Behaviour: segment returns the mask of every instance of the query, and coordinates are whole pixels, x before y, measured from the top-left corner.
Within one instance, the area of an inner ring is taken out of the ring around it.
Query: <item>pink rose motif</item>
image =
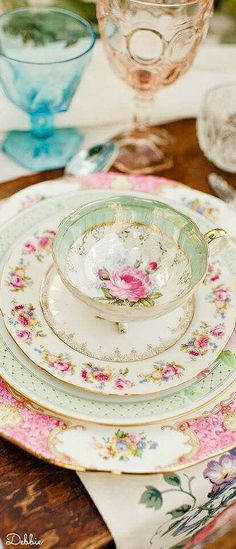
[[[206,347],[208,345],[209,341],[209,336],[204,336],[200,337],[200,338],[196,340],[196,343],[197,347],[202,348]]]
[[[93,373],[93,377],[98,381],[103,382],[109,381],[110,380],[110,376],[109,373],[103,372],[98,370]]]
[[[30,242],[26,242],[23,247],[23,253],[28,254],[28,255],[34,253],[35,253],[36,249],[36,246]]]
[[[110,276],[108,270],[104,268],[102,268],[98,270],[98,277],[102,280],[109,280]]]
[[[24,281],[21,276],[15,275],[11,275],[9,281],[9,285],[16,289],[20,289],[24,287]]]
[[[70,371],[72,366],[70,362],[65,360],[61,360],[59,359],[55,361],[54,360],[53,366],[59,370],[59,371],[66,372]]]
[[[39,244],[42,248],[46,248],[50,243],[50,241],[49,237],[42,237],[41,239],[40,237]]]
[[[88,380],[89,374],[89,373],[87,369],[83,369],[81,372],[81,377],[86,380],[87,378]]]
[[[228,297],[228,293],[227,289],[221,287],[214,290],[214,296],[217,301],[226,301]]]
[[[24,342],[31,343],[32,341],[32,335],[30,331],[26,330],[18,330],[16,333],[18,337],[24,341]]]
[[[197,357],[200,355],[199,351],[198,351],[194,349],[191,349],[188,351],[190,356]]]
[[[26,307],[25,306],[20,304],[15,306],[14,305],[13,311],[17,311],[22,310]]]
[[[208,271],[206,272],[210,273],[213,272],[214,267],[212,266],[214,265],[209,264],[208,267]]]
[[[214,282],[219,279],[219,274],[214,274],[216,275],[212,275],[210,278],[211,282]]]
[[[117,389],[124,389],[132,386],[132,383],[130,381],[120,377],[116,379],[114,384]]]
[[[162,376],[167,379],[174,376],[179,374],[179,368],[177,366],[170,364],[166,364],[168,365],[164,367],[162,371]]]
[[[18,319],[21,325],[22,324],[24,326],[29,326],[31,322],[31,321],[26,315],[22,314],[20,314],[18,318]]]
[[[112,272],[110,276],[110,280],[106,281],[105,286],[108,288],[111,295],[112,296],[120,300],[127,300],[131,302],[137,302],[142,299],[149,297],[151,293],[152,282],[147,274],[146,274],[141,270],[128,266],[123,266],[115,272]]]
[[[203,370],[196,375],[197,379],[202,379],[206,378],[209,374],[210,370],[209,369],[205,369]]]
[[[149,261],[148,266],[148,271],[153,272],[155,272],[159,267],[158,263],[154,261]]]
[[[221,325],[217,325],[219,326],[215,326],[212,330],[211,328],[210,334],[213,336],[218,337],[222,337],[224,334],[224,330],[222,326]]]

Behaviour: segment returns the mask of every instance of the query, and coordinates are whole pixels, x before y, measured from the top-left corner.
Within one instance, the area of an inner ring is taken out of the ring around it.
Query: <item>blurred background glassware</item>
[[[236,173],[236,82],[214,87],[208,90],[203,100],[197,124],[197,132],[200,147],[207,158],[211,161],[218,167],[229,172]]]
[[[3,145],[4,151],[25,167],[34,170],[42,170],[63,167],[78,150],[82,141],[82,135],[80,131],[74,128],[54,129],[53,118],[56,113],[67,111],[72,99],[90,59],[96,36],[92,26],[88,21],[68,11],[54,8],[27,8],[14,10],[7,12],[0,17],[0,78],[3,89],[8,98],[30,116],[31,126],[31,131],[13,131],[8,134]]]
[[[214,0],[97,0],[97,13],[101,35],[108,58],[115,73],[134,89],[135,110],[133,128],[117,137],[120,150],[115,166],[121,171],[132,173],[150,173],[172,166],[171,151],[174,142],[165,131],[156,131],[150,127],[150,117],[155,93],[161,88],[174,82],[189,69],[192,63],[200,43],[207,33],[210,16]]]

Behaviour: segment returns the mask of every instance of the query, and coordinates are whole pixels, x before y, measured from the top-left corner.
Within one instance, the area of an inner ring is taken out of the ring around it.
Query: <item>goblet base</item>
[[[37,138],[29,131],[13,131],[9,132],[2,146],[3,150],[18,163],[29,170],[36,171],[42,171],[64,167],[71,158],[79,149],[83,140],[83,135],[80,130],[72,128],[55,129],[50,137]]]
[[[171,152],[174,140],[170,134],[164,130],[156,130],[153,128],[149,128],[145,131],[138,131],[134,130],[120,134],[113,139],[119,145],[119,152],[114,165],[120,172],[135,174],[148,174],[155,173],[162,170],[171,168],[173,165],[172,150]]]

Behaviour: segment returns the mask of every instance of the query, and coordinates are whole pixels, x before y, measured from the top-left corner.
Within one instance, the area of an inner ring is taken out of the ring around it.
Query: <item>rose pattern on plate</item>
[[[203,356],[210,350],[214,351],[217,347],[217,340],[224,336],[225,332],[223,322],[211,328],[210,325],[203,321],[202,321],[199,328],[195,330],[191,336],[186,343],[181,344],[181,350],[188,353],[192,360],[196,360],[198,357]]]
[[[24,291],[24,289],[30,285],[32,285],[32,281],[31,277],[27,274],[27,269],[29,265],[28,263],[25,264],[23,259],[21,258],[16,266],[12,267],[10,271],[7,278],[6,283],[10,290],[15,292]]]
[[[75,366],[72,362],[68,353],[63,353],[53,354],[46,349],[45,347],[41,346],[40,348],[36,348],[35,351],[39,353],[42,357],[42,361],[60,373],[67,374],[73,374],[74,372]]]
[[[154,368],[152,372],[146,375],[141,374],[137,377],[142,377],[140,383],[155,382],[167,382],[175,378],[179,378],[182,374],[184,370],[184,367],[180,365],[175,363],[174,361],[169,363],[164,361],[157,361],[153,364]]]
[[[135,266],[125,265],[118,267],[116,271],[109,272],[105,267],[98,270],[98,277],[102,284],[101,288],[104,298],[97,298],[100,300],[104,300],[111,304],[131,306],[137,306],[141,305],[147,307],[154,306],[157,299],[161,297],[162,294],[155,288],[151,275],[159,269],[160,265],[155,261],[150,260],[145,268],[141,268],[142,264],[142,260],[137,260],[134,265]]]
[[[222,274],[219,266],[219,262],[217,259],[216,261],[209,264],[208,267],[207,272],[203,281],[204,286],[205,285],[210,284],[216,282],[218,282]]]
[[[24,199],[21,203],[19,207],[18,212],[19,212],[30,207],[31,207],[47,198],[50,198],[51,196],[52,195],[47,196],[40,194],[36,194],[34,195],[26,195]]]
[[[36,243],[30,240],[26,241],[23,245],[22,251],[23,255],[34,255],[38,261],[42,261],[47,255],[51,253],[52,245],[56,235],[56,231],[47,229],[40,235],[35,234]]]
[[[230,452],[225,454],[216,459],[209,461],[206,467],[203,471],[203,478],[209,480],[211,488],[204,501],[199,505],[197,505],[197,498],[194,493],[193,483],[199,482],[199,478],[185,474],[179,475],[175,473],[168,473],[163,475],[163,479],[170,487],[165,490],[160,490],[152,485],[147,485],[145,490],[141,495],[139,503],[145,506],[148,511],[150,509],[158,511],[165,503],[166,493],[175,492],[179,492],[179,496],[185,498],[179,506],[170,510],[166,514],[168,519],[159,526],[150,539],[150,546],[154,544],[156,537],[165,547],[165,539],[169,549],[190,549],[199,545],[211,535],[212,536],[218,527],[224,523],[224,514],[231,510],[230,515],[235,517],[236,513],[232,511],[233,505],[236,501],[236,460],[235,449]],[[170,542],[173,537],[173,544]],[[225,508],[229,505],[228,509]]]
[[[33,337],[45,337],[45,333],[41,329],[41,322],[37,318],[35,314],[35,307],[31,304],[23,304],[12,301],[13,306],[11,309],[11,313],[12,317],[8,321],[19,328],[16,331],[17,337],[29,345],[33,342]]]
[[[105,460],[117,458],[120,461],[127,461],[131,458],[142,458],[145,451],[158,449],[158,443],[153,440],[149,440],[147,434],[143,432],[138,433],[136,432],[129,432],[118,429],[111,437],[103,437],[100,439],[93,437],[95,447],[98,452],[100,457]]]
[[[192,210],[198,213],[215,222],[217,221],[218,213],[219,213],[218,209],[214,207],[213,209],[212,205],[208,201],[197,198],[189,200],[183,197],[182,197],[181,201],[188,207]]]
[[[112,382],[114,388],[119,391],[123,391],[127,388],[131,387],[135,384],[126,378],[129,372],[129,368],[119,369],[119,376],[111,369],[89,363],[84,363],[81,372],[81,376],[86,383],[91,384],[95,384],[96,388],[101,390],[104,389],[109,382]]]
[[[232,300],[230,290],[226,286],[220,285],[218,285],[212,289],[210,293],[206,298],[209,303],[213,303],[215,305],[217,313],[218,313],[223,320],[225,317],[225,313],[228,308],[230,305]]]

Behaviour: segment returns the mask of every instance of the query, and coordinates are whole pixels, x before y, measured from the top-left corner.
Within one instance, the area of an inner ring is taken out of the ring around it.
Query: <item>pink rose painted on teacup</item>
[[[106,286],[109,290],[111,295],[120,300],[125,301],[136,302],[151,295],[152,282],[149,276],[141,270],[133,267],[124,266],[116,271],[111,273],[110,278],[106,283]]]
[[[16,333],[17,337],[21,339],[23,341],[29,344],[32,343],[32,335],[30,331],[28,330],[17,330]]]
[[[147,306],[155,306],[155,300],[163,295],[155,288],[155,284],[151,277],[159,268],[160,265],[155,261],[151,260],[144,266],[141,258],[135,262],[133,266],[125,264],[110,272],[106,267],[99,268],[97,273],[102,285],[101,289],[105,297],[97,299],[106,300],[111,304],[126,305],[132,306],[135,304],[139,304]]]

